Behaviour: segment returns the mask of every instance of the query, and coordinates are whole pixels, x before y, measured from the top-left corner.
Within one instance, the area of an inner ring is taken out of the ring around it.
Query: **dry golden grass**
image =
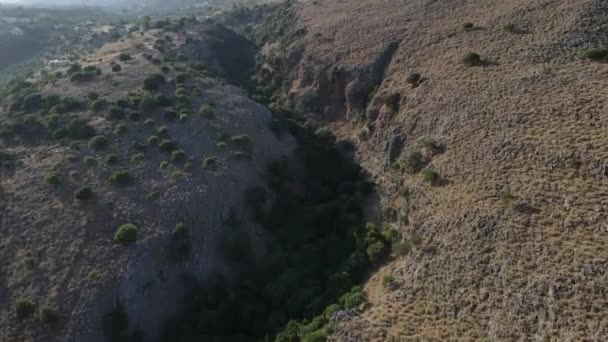
[[[371,307],[350,320],[339,324],[333,339],[346,341],[545,340],[607,340],[608,336],[605,289],[608,284],[608,229],[607,220],[608,188],[606,181],[608,90],[608,64],[592,62],[576,57],[579,48],[606,47],[606,5],[598,1],[535,0],[481,1],[337,1],[300,2],[301,23],[308,31],[302,42],[305,57],[319,65],[338,65],[353,77],[372,62],[389,41],[401,42],[385,72],[376,94],[399,93],[404,101],[397,112],[388,111],[372,98],[366,112],[378,107],[378,117],[368,121],[371,134],[361,139],[362,120],[339,120],[331,124],[338,136],[358,141],[358,158],[382,183],[384,204],[399,211],[405,204],[398,192],[404,187],[410,188],[409,225],[399,227],[404,233],[415,232],[423,237],[423,243],[409,255],[388,264],[399,288],[390,291],[381,287],[382,270],[366,284]],[[428,134],[446,145],[445,153],[433,156],[429,165],[448,181],[443,186],[431,187],[418,176],[387,167],[387,144],[397,131],[406,141],[401,157],[418,148],[414,141]],[[469,68],[460,62],[467,51],[477,52],[491,64]],[[405,82],[408,73],[418,72],[425,80],[416,88]],[[508,33],[502,27],[511,23],[527,33]],[[293,93],[308,91],[296,78]],[[514,198],[506,203],[500,196],[507,188]],[[357,117],[344,105],[344,119]],[[465,22],[472,22],[477,29],[463,31]]]

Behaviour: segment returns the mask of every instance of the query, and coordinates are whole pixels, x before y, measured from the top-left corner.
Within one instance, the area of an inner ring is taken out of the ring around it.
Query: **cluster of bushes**
[[[77,67],[78,70],[71,73],[68,71],[69,76],[70,74],[70,81],[73,82],[82,82],[89,81],[93,79],[97,76],[100,76],[102,73],[101,69],[97,68],[94,66],[88,66],[82,69],[78,68]]]
[[[193,289],[187,295],[181,312],[168,322],[163,341],[195,339],[225,341],[246,337],[255,340],[278,334],[275,341],[294,341],[326,335],[326,325],[332,313],[342,308],[357,307],[364,299],[360,288],[355,287],[373,265],[380,262],[389,252],[392,237],[373,224],[363,224],[362,198],[370,191],[369,183],[360,167],[343,156],[331,135],[318,135],[307,125],[293,124],[291,130],[300,143],[295,155],[304,169],[292,168],[287,160],[281,159],[270,163],[265,186],[256,187],[247,192],[245,200],[249,205],[253,219],[265,227],[270,236],[265,241],[268,251],[261,266],[254,264],[248,235],[240,230],[238,222],[229,222],[224,248],[227,260],[234,263],[242,277],[232,282],[221,279]]]

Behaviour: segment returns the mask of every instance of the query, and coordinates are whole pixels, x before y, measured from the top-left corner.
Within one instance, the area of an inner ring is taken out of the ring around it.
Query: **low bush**
[[[144,79],[143,89],[150,91],[158,90],[165,82],[165,77],[161,74],[152,74]]]
[[[411,85],[416,86],[420,83],[421,77],[421,75],[417,73],[410,73],[406,78],[406,82]]]
[[[216,168],[217,162],[216,158],[212,157],[208,157],[204,159],[203,164],[203,168],[206,170],[213,170]]]
[[[120,61],[125,62],[131,60],[132,60],[132,58],[129,54],[123,53],[121,53],[118,58],[119,60]]]
[[[199,112],[204,118],[209,119],[213,119],[215,115],[215,111],[212,106],[206,105],[202,105],[200,108]]]
[[[93,191],[91,187],[87,186],[84,186],[80,188],[74,193],[74,198],[80,201],[85,201],[91,199],[93,196]]]
[[[421,173],[424,181],[432,185],[436,185],[438,184],[440,180],[440,176],[438,172],[434,170],[430,169],[423,169]]]
[[[165,139],[166,140],[162,140],[159,144],[159,148],[163,151],[171,153],[177,149],[177,145],[174,141]]]
[[[114,243],[123,245],[127,245],[135,242],[137,238],[138,228],[133,224],[129,223],[127,224],[121,225],[115,233],[113,239]]]
[[[481,64],[481,57],[479,54],[472,52],[467,52],[463,57],[463,63],[467,66],[477,66]]]
[[[112,71],[115,72],[119,72],[123,69],[122,68],[120,64],[114,64],[111,68]]]
[[[107,138],[103,135],[99,135],[90,139],[89,144],[90,149],[99,150],[105,149],[108,146],[109,142]]]
[[[117,171],[110,176],[109,179],[110,184],[122,187],[127,186],[131,184],[133,179],[130,173],[126,171]]]
[[[391,274],[387,274],[382,277],[382,284],[385,288],[386,287],[393,285],[395,280],[393,275]]]
[[[464,23],[463,26],[464,30],[467,31],[471,30],[475,27],[473,23],[467,22],[468,23]]]
[[[175,150],[171,152],[171,160],[176,163],[184,161],[186,159],[186,155],[185,151],[180,149],[181,150]]]
[[[248,135],[244,134],[240,135],[239,135],[231,137],[231,139],[230,139],[233,144],[239,145],[241,146],[248,145],[251,141]]]
[[[30,300],[24,299],[18,299],[15,304],[15,311],[17,319],[22,320],[26,319],[36,311],[36,305],[32,302]]]
[[[52,306],[43,306],[40,312],[40,320],[44,323],[51,325],[57,324],[61,319],[61,315],[56,307]]]
[[[608,58],[608,49],[602,48],[589,48],[591,49],[587,49],[581,50],[579,52],[579,56],[595,61],[600,61],[607,60]]]
[[[404,165],[409,172],[416,173],[418,172],[425,166],[426,162],[424,157],[421,152],[417,151],[416,151],[409,153],[406,157],[404,161]]]

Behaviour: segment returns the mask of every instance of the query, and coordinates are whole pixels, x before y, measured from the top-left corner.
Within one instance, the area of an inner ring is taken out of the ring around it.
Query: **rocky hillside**
[[[0,257],[0,336],[7,341],[286,341],[608,340],[606,288],[608,284],[606,130],[608,63],[608,9],[603,1],[527,0],[497,1],[293,0],[282,3],[234,9],[208,22],[189,18],[154,21],[147,30],[107,45],[58,73],[12,82],[0,104]]]
[[[228,274],[224,253],[217,242],[235,219],[240,221],[239,230],[252,235],[257,226],[249,218],[244,201],[245,190],[260,183],[268,162],[292,152],[294,141],[286,134],[279,140],[268,127],[272,116],[267,109],[247,98],[243,91],[222,81],[223,66],[231,66],[229,60],[197,59],[210,65],[208,69],[185,63],[168,63],[177,47],[154,30],[134,41],[106,45],[90,62],[70,67],[62,78],[42,81],[16,91],[14,101],[2,116],[3,148],[1,152],[0,206],[1,210],[0,251],[2,259],[0,295],[0,332],[3,341],[103,341],[108,334],[102,322],[108,314],[120,309],[129,317],[130,327],[144,330],[143,337],[150,340],[159,335],[164,321],[180,301],[182,274],[191,273],[202,279],[211,273]],[[197,47],[204,48],[209,56],[221,57],[222,40],[232,31],[214,26],[196,24],[197,38],[175,58],[186,61]],[[19,93],[30,93],[21,99]]]
[[[319,0],[296,2],[283,6],[266,29],[279,33],[267,41],[257,75],[266,82],[264,91],[274,95],[272,106],[284,106],[326,123],[340,138],[355,141],[358,159],[380,184],[386,219],[407,238],[394,251],[394,259],[372,276],[365,286],[368,304],[333,318],[334,341],[469,340],[605,340],[608,336],[608,322],[605,315],[608,253],[606,165],[606,133],[608,54],[606,5],[603,1],[521,0],[472,2],[454,1],[402,1],[392,0],[348,1]]]

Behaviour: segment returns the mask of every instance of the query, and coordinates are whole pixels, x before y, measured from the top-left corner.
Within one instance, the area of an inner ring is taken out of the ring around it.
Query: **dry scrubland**
[[[535,0],[481,1],[314,0],[294,2],[293,24],[288,17],[272,31],[258,55],[258,77],[270,77],[275,86],[270,108],[280,108],[281,100],[297,112],[310,113],[342,139],[354,141],[358,160],[376,179],[386,221],[401,232],[404,242],[396,244],[392,258],[370,276],[364,287],[366,302],[355,309],[342,310],[331,317],[332,341],[481,340],[603,341],[608,339],[607,296],[608,279],[607,168],[608,63],[579,55],[583,49],[608,48],[608,6],[602,1]],[[269,131],[270,112],[219,78],[243,84],[240,56],[253,58],[256,50],[242,37],[213,26],[194,26],[202,29],[193,35],[195,44],[176,50],[173,41],[154,30],[104,47],[80,63],[102,73],[80,83],[62,77],[40,91],[45,99],[52,94],[88,101],[88,106],[54,117],[54,109],[40,115],[49,127],[54,120],[81,118],[104,138],[31,141],[23,137],[0,153],[0,258],[0,336],[6,341],[103,341],[102,316],[121,297],[131,322],[160,330],[166,314],[181,294],[180,277],[184,270],[202,276],[211,271],[230,273],[231,266],[224,259],[216,233],[239,217],[252,237],[260,234],[259,227],[248,220],[242,197],[246,189],[260,181],[267,161],[291,152],[294,144],[288,135],[280,140]],[[177,104],[144,109],[133,101],[147,98],[142,86],[148,77],[159,72],[166,78],[153,92],[176,98]],[[181,221],[189,230],[189,261],[176,264],[167,253]],[[205,61],[205,68],[176,69],[175,57],[156,63],[157,47]],[[138,228],[135,243],[126,226],[124,235],[114,236],[119,226],[130,222]],[[109,102],[93,109],[92,91]],[[61,329],[50,328],[60,314]],[[266,18],[243,15],[245,21]],[[0,119],[16,119],[4,111]]]
[[[490,1],[319,1],[298,3],[299,23],[307,33],[290,47],[303,56],[292,75],[289,99],[296,107],[313,96],[327,111],[325,116],[338,136],[356,141],[360,161],[382,183],[382,196],[388,214],[403,233],[421,241],[408,255],[397,256],[366,283],[369,306],[338,321],[335,341],[469,340],[606,340],[608,336],[607,300],[608,278],[607,172],[608,64],[579,56],[580,49],[608,47],[608,8],[603,1],[528,0]],[[476,66],[466,66],[462,57],[468,52],[478,53],[483,60]],[[360,104],[355,90],[363,83],[369,91],[369,103]],[[421,152],[423,172],[411,171],[413,151]],[[381,68],[373,66],[391,41],[396,43]],[[420,73],[421,81],[413,85],[406,80],[411,73]],[[434,176],[428,169],[436,171],[439,179],[431,185]],[[377,76],[377,84],[367,81]]]

